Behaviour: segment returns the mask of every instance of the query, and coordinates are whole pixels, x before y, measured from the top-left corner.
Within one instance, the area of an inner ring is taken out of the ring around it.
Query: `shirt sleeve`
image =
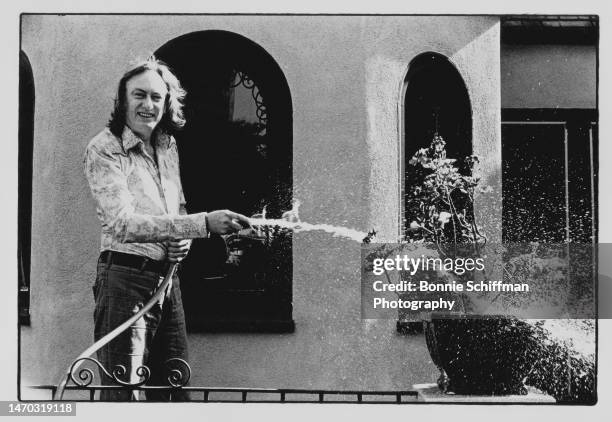
[[[128,188],[126,174],[122,171],[120,159],[117,154],[108,153],[90,146],[86,152],[84,160],[84,169],[96,206],[98,215],[103,225],[109,228],[116,240],[123,243],[136,242],[140,243],[161,242],[161,241],[207,237],[206,212],[187,215],[184,206],[184,199],[181,194],[182,201],[181,208],[186,213],[181,215],[148,215],[135,213],[134,198]]]

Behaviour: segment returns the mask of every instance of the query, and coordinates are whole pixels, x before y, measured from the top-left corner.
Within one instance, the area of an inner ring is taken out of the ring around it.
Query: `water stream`
[[[291,230],[295,232],[320,231],[326,232],[331,234],[335,237],[342,237],[350,239],[360,243],[366,238],[368,234],[355,229],[327,224],[315,224],[298,221],[289,221],[282,219],[250,218],[251,225],[257,227],[274,226]]]

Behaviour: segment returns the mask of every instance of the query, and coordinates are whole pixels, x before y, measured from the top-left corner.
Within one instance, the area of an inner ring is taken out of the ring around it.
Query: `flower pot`
[[[469,395],[494,395],[527,394],[524,382],[532,367],[537,355],[537,345],[533,327],[515,318],[506,316],[495,316],[475,317],[433,314],[430,321],[424,321],[427,346],[433,361],[441,371],[441,376],[438,382],[443,391]]]

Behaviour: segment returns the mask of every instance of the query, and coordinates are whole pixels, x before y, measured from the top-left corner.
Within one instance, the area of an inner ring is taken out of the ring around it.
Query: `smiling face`
[[[129,79],[126,84],[126,123],[132,131],[141,137],[145,142],[149,142],[152,133],[161,120],[164,114],[166,97],[168,92],[166,84],[158,73],[152,70],[148,70]]]

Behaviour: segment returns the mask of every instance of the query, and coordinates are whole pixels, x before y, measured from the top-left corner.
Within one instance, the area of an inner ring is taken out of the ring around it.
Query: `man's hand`
[[[181,262],[187,255],[189,251],[192,242],[191,239],[186,239],[180,240],[166,242],[168,261],[173,262]]]
[[[207,228],[209,232],[217,234],[225,234],[237,232],[244,228],[250,227],[250,220],[244,215],[227,210],[217,210],[219,211],[214,211],[207,214]]]

